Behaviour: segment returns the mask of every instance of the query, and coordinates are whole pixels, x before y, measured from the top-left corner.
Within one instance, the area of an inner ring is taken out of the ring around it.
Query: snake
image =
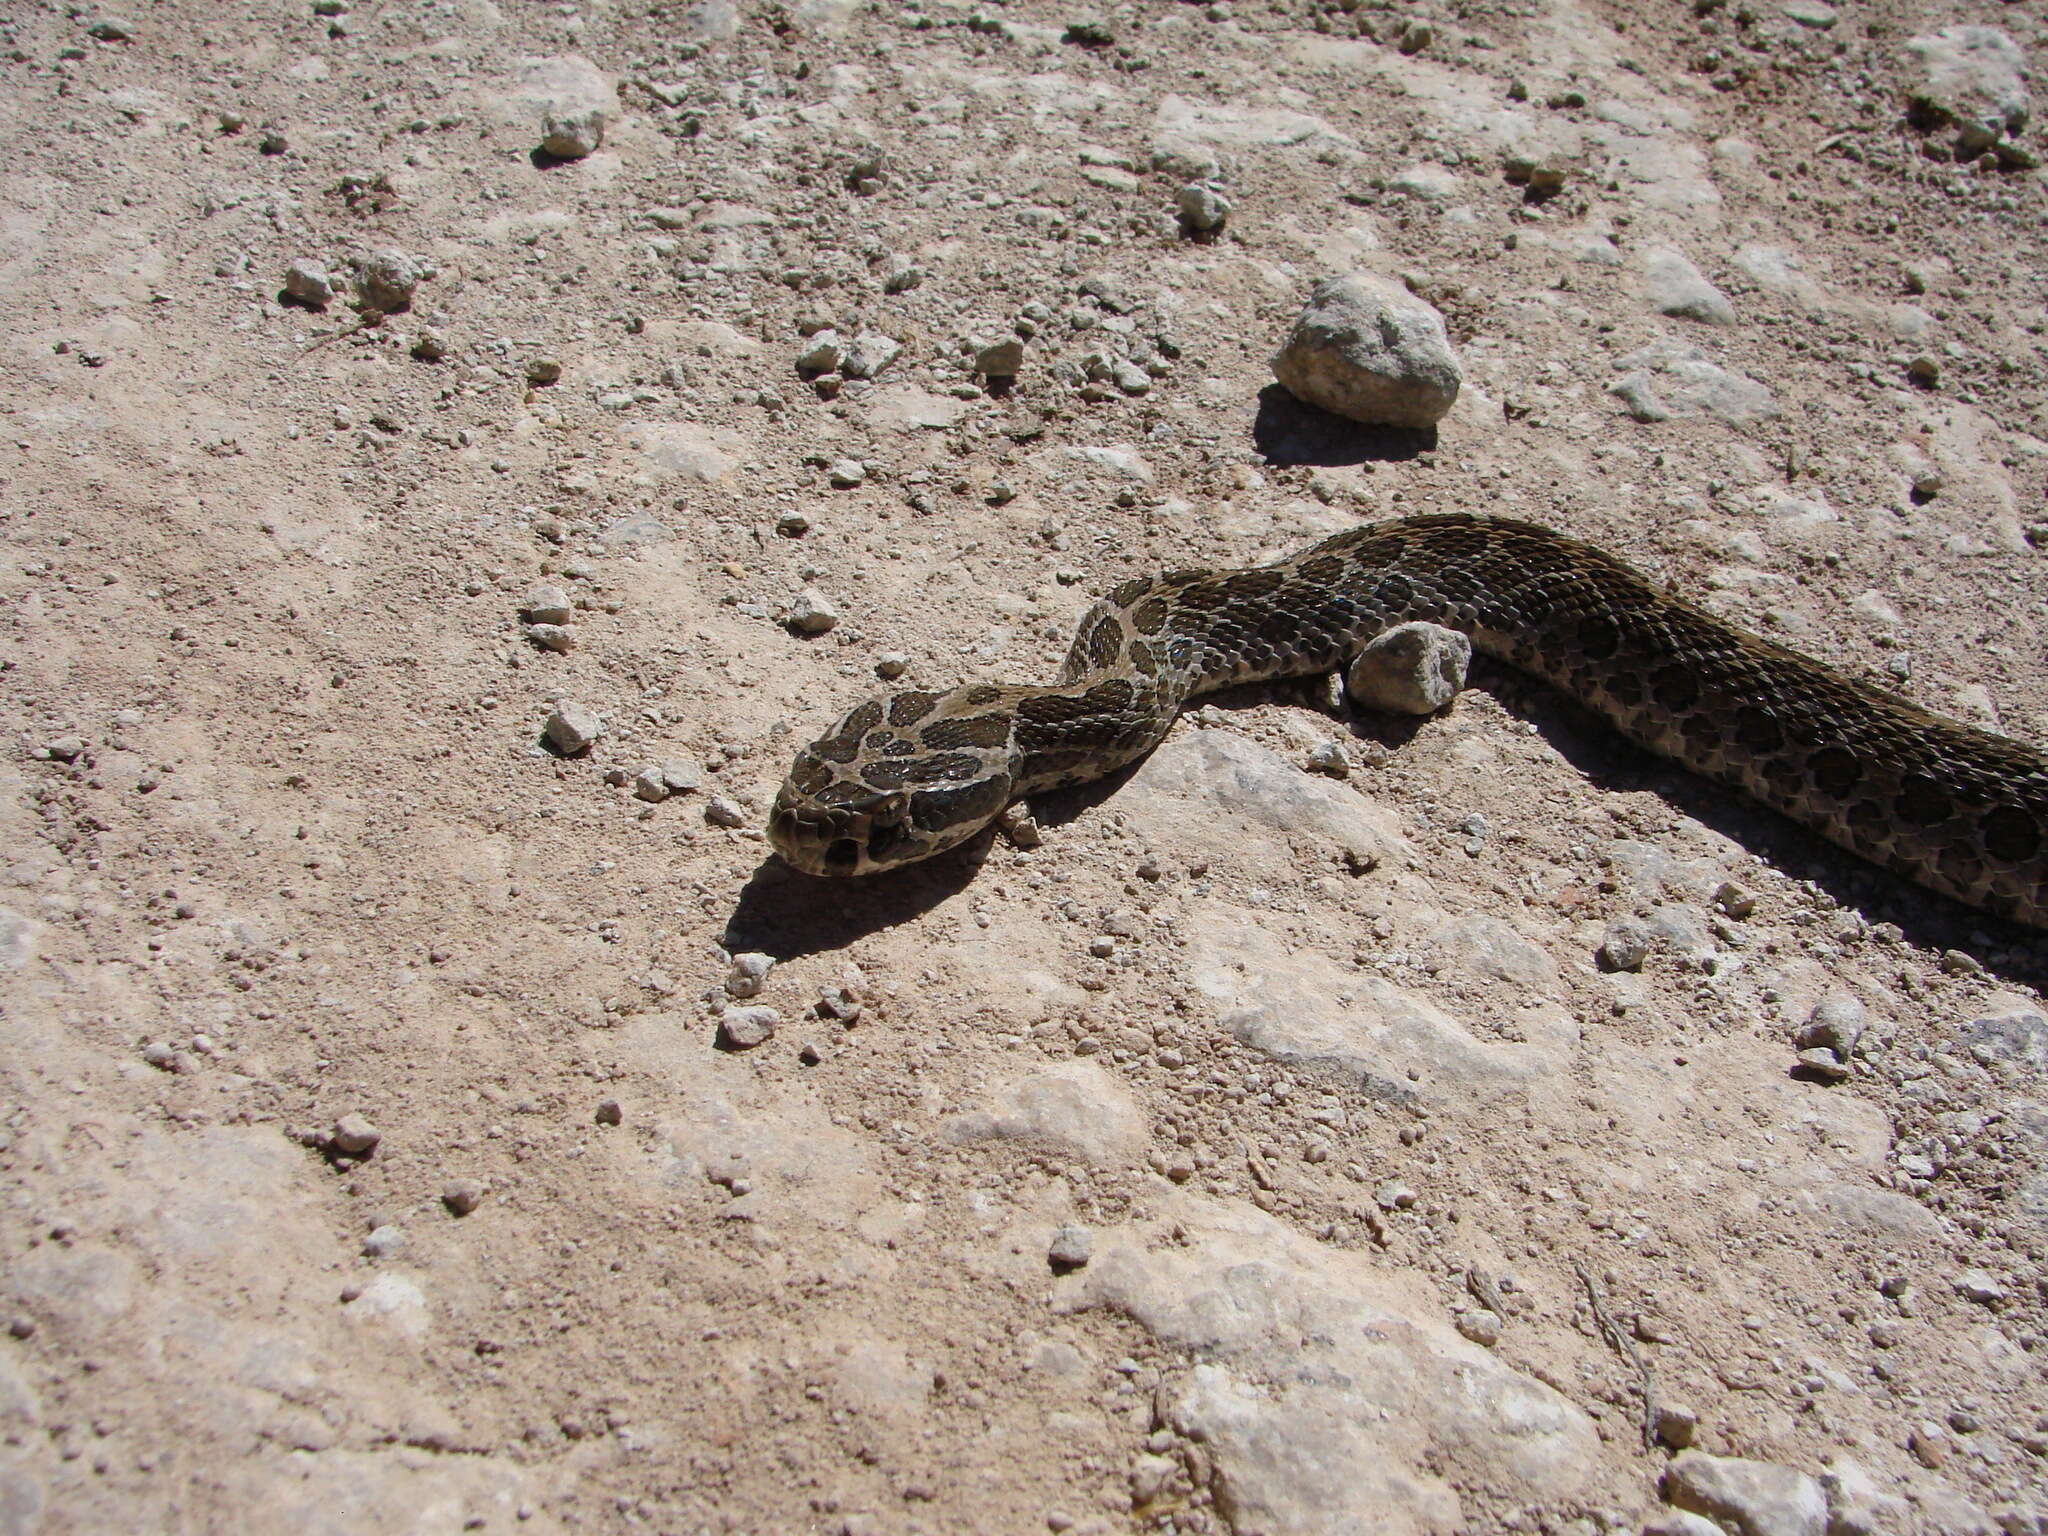
[[[1531,523],[1475,513],[1438,513],[1352,527],[1272,564],[1248,568],[1179,570],[1125,581],[1085,611],[1057,677],[1046,685],[971,682],[942,692],[911,688],[861,702],[797,755],[768,815],[767,839],[786,864],[815,876],[866,876],[936,855],[975,836],[1020,800],[1104,777],[1150,753],[1191,698],[1243,683],[1341,671],[1390,627],[1421,621],[1464,633],[1475,650],[1556,688],[1641,746],[1780,812],[1862,859],[1934,891],[2037,929],[2048,927],[2048,759],[2018,740],[1953,721],[1721,619],[1593,545]]]

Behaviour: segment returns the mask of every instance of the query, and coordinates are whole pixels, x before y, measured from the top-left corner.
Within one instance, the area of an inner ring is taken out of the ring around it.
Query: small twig
[[[1602,1290],[1589,1264],[1584,1259],[1574,1259],[1574,1268],[1586,1290],[1589,1306],[1598,1329],[1608,1346],[1630,1363],[1638,1375],[1643,1407],[1641,1427],[1645,1449],[1654,1450],[1656,1443],[1656,1413],[1654,1388],[1650,1368],[1630,1336],[1609,1313]]]

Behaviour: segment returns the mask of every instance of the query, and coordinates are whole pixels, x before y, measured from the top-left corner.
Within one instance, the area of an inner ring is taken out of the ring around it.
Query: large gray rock
[[[1461,387],[1461,368],[1448,342],[1440,313],[1395,282],[1365,271],[1319,281],[1273,364],[1276,379],[1296,397],[1328,411],[1372,425],[1419,429],[1431,427],[1449,411]]]
[[[1054,1306],[1061,1312],[1100,1308],[1127,1315],[1193,1370],[1166,1384],[1166,1414],[1175,1429],[1204,1446],[1213,1462],[1216,1505],[1234,1531],[1345,1536],[1440,1536],[1465,1527],[1460,1497],[1561,1501],[1584,1496],[1597,1480],[1598,1443],[1589,1419],[1564,1397],[1459,1336],[1435,1305],[1424,1303],[1371,1259],[1318,1244],[1288,1224],[1242,1205],[1177,1193],[1164,1196],[1152,1220],[1102,1234],[1088,1268],[1061,1282]]]
[[[1628,370],[1609,390],[1622,400],[1636,420],[1651,422],[1677,417],[1706,415],[1738,428],[1777,415],[1779,408],[1772,392],[1757,381],[1713,364],[1700,348],[1667,338],[1619,359],[1616,366]]]
[[[1714,1456],[1689,1449],[1673,1459],[1665,1473],[1665,1498],[1676,1507],[1713,1518],[1737,1536],[1824,1536],[1828,1519],[1827,1501],[1818,1482],[1805,1474],[1772,1463]]]
[[[1938,118],[1955,122],[1963,134],[1966,147],[1982,148],[2025,127],[2032,105],[2026,84],[2026,57],[2016,42],[2003,31],[1986,26],[1958,25],[1912,39],[1907,46],[1921,64],[1922,76],[1909,90],[1913,105]]]
[[[1718,325],[1736,324],[1737,314],[1730,300],[1700,273],[1694,264],[1676,250],[1658,249],[1650,252],[1645,261],[1646,284],[1654,307],[1662,314]]]

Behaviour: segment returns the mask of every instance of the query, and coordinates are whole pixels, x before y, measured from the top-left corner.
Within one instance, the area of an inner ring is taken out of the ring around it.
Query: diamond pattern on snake
[[[1936,891],[2037,928],[2048,927],[2048,759],[2020,742],[1945,719],[1715,617],[1593,546],[1536,525],[1477,515],[1446,513],[1350,529],[1267,567],[1179,571],[1127,581],[1087,610],[1056,680],[1046,685],[975,683],[941,692],[905,691],[863,702],[798,755],[769,816],[768,837],[786,863],[812,874],[856,877],[930,857],[973,837],[1018,799],[1102,777],[1150,752],[1189,700],[1239,683],[1340,671],[1375,637],[1396,624],[1421,620],[1465,632],[1476,649],[1545,681],[1603,717],[1630,740],[1789,816],[1864,859]]]

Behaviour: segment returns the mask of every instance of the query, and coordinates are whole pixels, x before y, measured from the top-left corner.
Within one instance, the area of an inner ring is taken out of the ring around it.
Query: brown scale
[[[1099,777],[1151,750],[1187,700],[1232,683],[1339,669],[1386,627],[1420,618],[1464,630],[1476,647],[1573,695],[1634,741],[1758,798],[1871,861],[1952,896],[2048,928],[2048,762],[2027,746],[1942,719],[1718,620],[1592,547],[1547,530],[1506,520],[1446,514],[1348,530],[1287,560],[1246,572],[1180,571],[1125,582],[1085,616],[1053,686],[971,685],[946,694],[906,693],[860,706],[800,756],[770,818],[770,840],[793,864],[826,873],[861,873],[923,857],[963,840],[1018,796]]]

